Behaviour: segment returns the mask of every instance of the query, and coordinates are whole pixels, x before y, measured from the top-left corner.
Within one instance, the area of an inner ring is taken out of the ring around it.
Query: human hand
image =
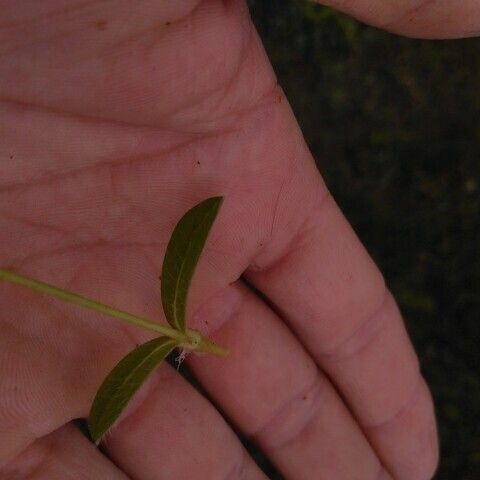
[[[250,23],[244,4],[236,1],[145,2],[133,12],[131,2],[24,2],[28,9],[11,4],[3,7],[0,141],[4,158],[0,180],[1,264],[146,317],[162,318],[157,281],[166,241],[175,222],[188,207],[212,194],[227,197],[194,281],[190,303],[190,324],[209,333],[232,350],[228,359],[190,356],[186,361],[219,409],[242,431],[253,438],[286,478],[426,479],[431,476],[437,461],[437,442],[431,401],[398,311],[379,274],[326,190]],[[111,460],[101,455],[68,422],[86,416],[96,390],[113,364],[136,343],[148,338],[136,330],[2,283],[0,287],[1,316],[0,381],[0,478],[68,478],[266,478],[245,454],[238,439],[216,410],[168,367],[161,368],[107,440],[104,448]],[[242,274],[277,308],[273,309],[239,279]]]

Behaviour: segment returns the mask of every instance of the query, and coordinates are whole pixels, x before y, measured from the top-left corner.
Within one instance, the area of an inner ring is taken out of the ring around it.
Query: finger
[[[127,476],[122,472],[85,438],[75,426],[69,424],[36,441],[7,465],[0,469],[0,478],[7,480],[19,479],[40,480],[90,480],[94,479],[111,480],[128,480]]]
[[[437,462],[437,447],[434,416],[431,399],[418,368],[418,362],[395,303],[385,287],[384,280],[317,175],[316,187],[299,189],[293,197],[283,199],[277,212],[279,225],[291,225],[291,218],[304,220],[294,236],[282,235],[277,228],[277,234],[258,257],[248,272],[248,277],[280,310],[316,360],[329,374],[356,416],[385,465],[389,467],[395,478],[412,480],[426,478],[433,473]],[[305,214],[300,213],[296,205],[305,205]]]
[[[464,0],[460,2],[453,0],[367,0],[354,1],[344,0],[323,0],[319,3],[331,6],[351,15],[360,20],[384,29],[407,36],[425,38],[458,38],[476,36],[480,34],[480,3],[476,0]]]
[[[230,347],[231,353],[227,358],[199,357],[193,355],[186,358],[189,366],[213,399],[235,424],[263,450],[286,478],[298,480],[311,478],[344,480],[358,478],[376,480],[381,473],[388,479],[371,447],[336,391],[281,320],[255,295],[239,283],[227,287],[212,298],[193,315],[192,322],[200,328],[208,321],[208,327],[215,330],[214,339]]]
[[[169,366],[163,365],[139,394],[117,426],[107,436],[105,446],[109,455],[132,479],[139,480],[171,479],[214,480],[265,480],[265,476],[248,455],[236,436],[216,410]]]

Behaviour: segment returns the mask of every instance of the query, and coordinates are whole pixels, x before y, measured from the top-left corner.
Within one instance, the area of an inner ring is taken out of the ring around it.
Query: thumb
[[[318,3],[333,7],[364,22],[383,29],[406,36],[413,37],[434,39],[457,38],[477,36],[480,32],[480,2],[476,0],[463,0],[459,2],[455,0],[325,0]]]

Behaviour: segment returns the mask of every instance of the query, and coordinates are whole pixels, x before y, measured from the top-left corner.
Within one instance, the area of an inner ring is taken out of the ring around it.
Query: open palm
[[[432,403],[399,312],[381,276],[332,199],[320,177],[250,21],[246,5],[241,0],[121,1],[26,0],[2,3],[0,38],[0,153],[0,261],[1,265],[152,319],[163,321],[158,279],[166,243],[176,221],[190,206],[212,195],[225,195],[225,202],[195,276],[188,306],[189,323],[232,349],[228,358],[189,356],[186,362],[211,398],[206,400],[168,366],[161,367],[129,407],[125,416],[106,439],[103,453],[93,447],[70,422],[86,416],[96,390],[107,372],[132,346],[149,338],[145,332],[6,284],[0,284],[0,479],[265,479],[225,419],[255,441],[287,479],[424,480],[432,476],[437,460],[437,442]],[[418,8],[411,22],[383,7],[375,18],[365,0],[352,13],[372,22],[411,34],[438,36],[460,33],[459,22],[441,23],[438,8]],[[480,9],[465,1],[469,20]],[[427,27],[429,14],[445,31]]]

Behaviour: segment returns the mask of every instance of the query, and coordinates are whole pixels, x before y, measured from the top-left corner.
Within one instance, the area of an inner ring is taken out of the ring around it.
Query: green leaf
[[[103,436],[110,428],[118,418],[133,396],[154,370],[178,344],[176,340],[166,337],[158,337],[136,348],[123,358],[114,368],[106,378],[97,393],[91,409],[88,423],[91,435],[96,444],[99,444]]]
[[[162,269],[161,286],[162,303],[165,315],[169,324],[180,331],[185,332],[185,317],[188,291],[195,269],[211,228],[223,201],[223,197],[212,197],[202,202],[191,209],[180,219],[173,232],[166,250]]]

